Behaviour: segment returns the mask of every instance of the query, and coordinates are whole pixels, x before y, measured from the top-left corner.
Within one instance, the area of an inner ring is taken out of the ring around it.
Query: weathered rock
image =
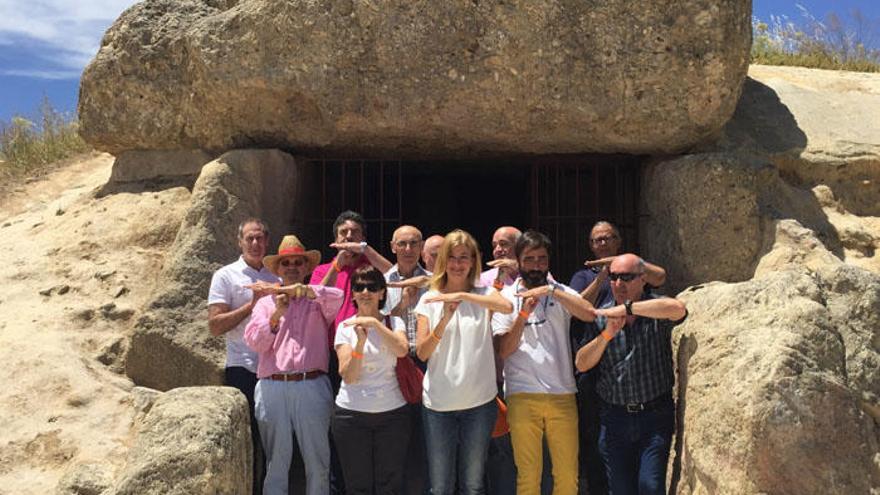
[[[60,480],[56,489],[56,495],[102,495],[111,485],[112,481],[112,477],[106,466],[96,463],[87,463],[72,465]]]
[[[81,135],[96,148],[115,152],[149,149],[193,149],[222,150],[251,147],[275,147],[300,150],[359,151],[367,154],[429,156],[482,153],[672,152],[685,149],[717,133],[733,112],[747,68],[750,40],[750,1],[740,0],[720,5],[712,1],[666,2],[614,0],[602,2],[446,2],[399,0],[384,2],[317,1],[313,2],[174,0],[147,0],[128,9],[105,34],[100,51],[82,75],[79,104]]]
[[[112,492],[116,495],[228,494],[233,495],[248,493],[252,483],[252,452],[247,401],[237,389],[226,387],[195,387],[174,389],[160,396],[138,426],[137,436],[128,456],[126,465]]]
[[[880,74],[820,70],[794,67],[753,66],[749,67],[749,77],[743,88],[742,96],[732,119],[724,128],[719,145],[724,150],[767,156],[793,184],[808,188],[821,184],[830,188],[848,211],[858,215],[880,216],[880,118]]]
[[[213,156],[201,150],[132,150],[120,153],[116,158],[113,164],[110,181],[118,183],[143,181],[153,179],[186,176],[197,176],[204,165],[212,160]]]
[[[754,493],[812,493],[833,494],[874,493],[880,489],[880,429],[877,417],[880,410],[880,276],[837,262],[812,272],[794,258],[788,268],[764,273],[751,281],[735,284],[712,283],[692,288],[679,295],[687,302],[691,316],[675,333],[678,366],[679,424],[673,463],[671,492],[680,494],[703,493],[747,494]],[[821,243],[813,239],[815,249],[822,250]],[[796,224],[780,229],[796,231]]]
[[[240,221],[252,216],[261,217],[269,223],[272,233],[270,249],[285,231],[291,228],[297,213],[290,202],[290,198],[301,196],[303,189],[312,186],[306,181],[300,181],[301,168],[290,155],[276,150],[238,150],[224,155],[204,166],[193,190],[189,209],[166,259],[157,294],[137,323],[126,359],[126,374],[138,384],[161,390],[190,385],[221,384],[225,353],[223,339],[212,337],[207,328],[206,298],[212,273],[221,266],[235,260],[239,255],[237,240],[237,227]]]
[[[672,293],[691,285],[713,280],[731,282],[751,279],[762,256],[769,253],[777,239],[776,221],[786,219],[795,220],[816,235],[819,243],[838,259],[848,259],[848,248],[854,241],[843,241],[839,224],[848,219],[829,211],[837,209],[837,205],[829,203],[820,187],[813,191],[794,186],[783,178],[778,168],[766,159],[753,155],[722,152],[688,155],[666,161],[655,161],[644,168],[641,187],[642,217],[640,225],[640,242],[643,256],[666,267],[668,272],[667,285]],[[861,264],[870,269],[878,261],[872,247],[878,240],[867,234],[857,236],[864,230],[851,230],[863,247]]]

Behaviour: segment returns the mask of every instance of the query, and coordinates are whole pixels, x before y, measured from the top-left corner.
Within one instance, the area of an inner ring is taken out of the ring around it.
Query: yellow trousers
[[[542,444],[545,434],[551,458],[553,481],[553,495],[576,495],[578,490],[578,418],[575,394],[516,393],[507,398],[508,408],[508,420],[515,463],[517,468],[517,495],[539,495],[543,464],[543,453]]]

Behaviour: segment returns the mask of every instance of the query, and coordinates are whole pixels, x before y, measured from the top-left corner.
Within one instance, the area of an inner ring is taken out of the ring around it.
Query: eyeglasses
[[[607,244],[617,239],[617,236],[604,236],[591,239],[590,243],[595,244]]]
[[[305,265],[306,261],[301,258],[294,258],[290,259],[284,259],[279,262],[280,266],[285,267],[291,266],[298,267]]]
[[[641,273],[609,273],[608,277],[611,281],[615,281],[620,280],[624,282],[629,282],[635,279],[641,275]]]
[[[356,293],[361,292],[365,289],[372,293],[380,291],[382,288],[378,283],[372,282],[367,283],[359,282],[353,282],[351,286],[352,291]]]
[[[412,248],[416,248],[421,244],[422,240],[413,240],[407,241],[401,240],[395,242],[395,246],[402,249],[407,247]]]

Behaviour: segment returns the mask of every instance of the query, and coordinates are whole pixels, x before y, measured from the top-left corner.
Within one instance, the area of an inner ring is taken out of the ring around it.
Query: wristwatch
[[[626,312],[627,315],[631,316],[633,315],[632,306],[633,302],[630,300],[625,300],[624,303],[625,308]]]
[[[362,241],[359,243],[360,247],[360,252],[362,255],[365,251],[368,245],[366,241]]]
[[[548,296],[553,297],[556,289],[556,285],[552,282],[551,282],[549,283],[548,284]]]

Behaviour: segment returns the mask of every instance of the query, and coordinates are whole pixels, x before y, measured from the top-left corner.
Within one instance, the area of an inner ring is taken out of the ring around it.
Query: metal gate
[[[442,218],[443,212],[411,207],[418,201],[431,201],[430,197],[419,196],[403,184],[430,164],[430,168],[448,170],[464,183],[474,182],[472,178],[485,167],[502,168],[514,173],[517,181],[524,182],[522,190],[526,197],[521,201],[505,197],[509,190],[494,190],[488,186],[481,196],[461,194],[461,190],[454,188],[445,193],[458,196],[457,201],[465,204],[461,211],[478,212],[490,205],[504,204],[516,209],[514,224],[521,228],[534,228],[547,234],[553,240],[552,269],[557,279],[567,283],[573,273],[591,256],[587,244],[588,230],[597,220],[609,220],[620,227],[626,250],[637,250],[639,158],[627,155],[587,155],[469,162],[463,167],[460,162],[425,162],[390,160],[311,160],[309,181],[316,187],[306,214],[299,217],[304,219],[304,236],[321,246],[325,260],[335,254],[327,246],[333,241],[332,224],[338,214],[347,209],[358,211],[366,220],[368,238],[372,246],[392,261],[389,245],[394,229],[405,222],[418,226],[441,223],[451,230],[471,218]],[[491,234],[483,233],[478,241],[483,244],[484,258],[492,258],[488,243]],[[488,233],[503,220],[491,218]]]

